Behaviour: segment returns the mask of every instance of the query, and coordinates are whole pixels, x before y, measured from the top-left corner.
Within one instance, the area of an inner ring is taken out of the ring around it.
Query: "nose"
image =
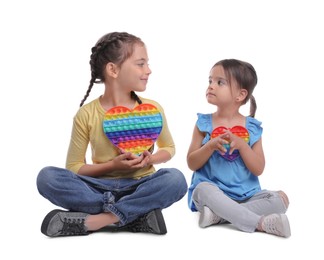
[[[146,73],[148,75],[149,75],[153,72],[152,71],[149,66],[147,66]]]

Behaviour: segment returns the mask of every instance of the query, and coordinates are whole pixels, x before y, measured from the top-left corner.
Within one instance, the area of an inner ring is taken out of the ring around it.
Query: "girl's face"
[[[135,44],[134,49],[132,56],[127,59],[121,66],[118,73],[118,80],[120,84],[127,92],[134,91],[138,91],[140,92],[145,91],[149,76],[151,73],[148,63],[148,58],[147,51],[144,45]]]
[[[227,106],[233,104],[235,100],[236,92],[239,91],[237,87],[232,88],[228,79],[225,74],[222,66],[216,66],[211,69],[209,79],[209,85],[206,92],[206,98],[209,104],[217,105],[218,107]],[[231,81],[232,84],[236,84],[236,82],[232,80]]]

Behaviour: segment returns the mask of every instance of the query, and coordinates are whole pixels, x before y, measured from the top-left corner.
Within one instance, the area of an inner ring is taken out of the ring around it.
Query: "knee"
[[[222,191],[216,186],[208,182],[200,182],[195,188],[192,195],[193,199],[194,202],[197,203],[200,201],[206,201],[208,196],[211,194],[215,195]]]
[[[187,190],[188,188],[188,186],[185,178],[183,173],[179,170],[175,168],[172,168],[170,169],[171,173],[171,179],[172,183],[174,183],[178,185],[182,190]]]
[[[206,183],[202,182],[198,184],[194,189],[192,195],[193,201],[196,202],[200,201],[201,194],[203,193],[205,184],[208,184]]]
[[[49,171],[50,167],[46,167],[42,169],[41,169],[37,176],[37,181],[36,179],[37,185],[38,186],[42,185],[42,184],[47,182],[48,176]]]
[[[290,202],[289,201],[288,197],[285,192],[284,192],[280,190],[281,191],[278,191],[279,196],[280,196],[283,201],[284,204],[287,210],[288,207]]]
[[[40,193],[42,193],[41,191],[45,189],[47,189],[48,184],[51,182],[52,177],[55,167],[49,166],[47,167],[45,167],[39,171],[36,181],[36,183],[37,187]]]

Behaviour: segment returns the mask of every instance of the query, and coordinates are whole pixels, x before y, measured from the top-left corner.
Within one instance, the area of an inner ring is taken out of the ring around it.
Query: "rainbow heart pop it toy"
[[[117,147],[127,152],[130,152],[134,154],[139,155],[153,146],[159,135],[162,129],[162,116],[158,109],[153,104],[140,104],[132,110],[122,106],[117,106],[112,108],[107,111],[103,121],[103,128],[104,132],[110,141]]]
[[[250,141],[249,140],[249,134],[246,128],[242,126],[235,126],[231,128],[227,128],[222,126],[216,128],[212,131],[211,138],[215,138],[222,134],[223,134],[228,130],[237,136],[241,137],[246,142]],[[224,144],[224,146],[227,150],[227,152],[223,155],[221,155],[221,156],[230,161],[232,161],[239,157],[239,153],[238,150],[234,150],[232,154],[229,154],[230,144]]]

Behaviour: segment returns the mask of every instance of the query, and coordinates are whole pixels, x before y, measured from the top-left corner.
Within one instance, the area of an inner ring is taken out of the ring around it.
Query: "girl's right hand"
[[[113,159],[114,167],[115,170],[131,170],[143,168],[142,162],[144,158],[144,156],[143,155],[137,156],[133,154],[130,152],[123,152],[123,153],[119,155]]]
[[[227,151],[227,150],[224,146],[224,144],[229,144],[228,140],[227,142],[228,136],[228,134],[223,134],[219,136],[210,140],[208,143],[209,146],[212,151],[219,151],[223,156]]]

